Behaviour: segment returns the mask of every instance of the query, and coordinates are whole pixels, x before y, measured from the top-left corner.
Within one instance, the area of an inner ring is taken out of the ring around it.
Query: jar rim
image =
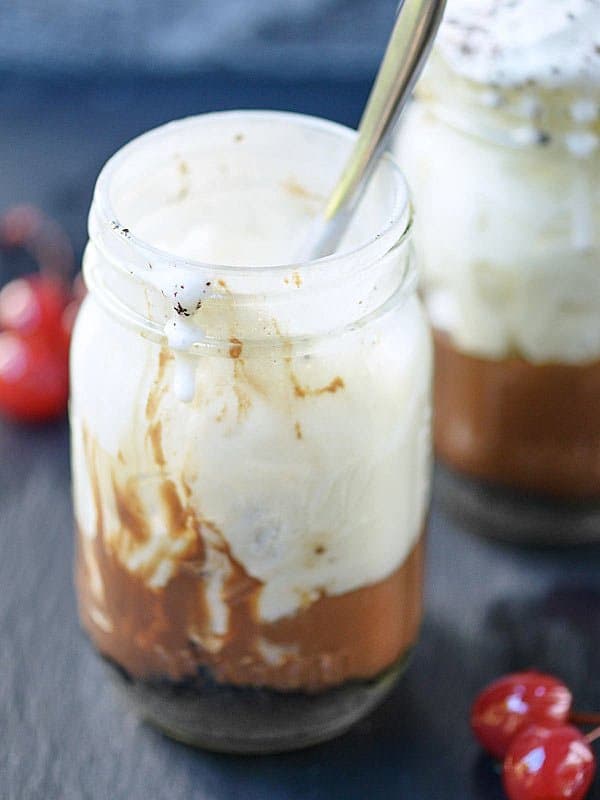
[[[337,250],[333,253],[314,260],[291,262],[272,265],[231,265],[181,257],[154,245],[129,230],[119,219],[110,198],[111,182],[125,162],[142,145],[171,136],[176,133],[199,124],[217,119],[236,118],[242,121],[286,121],[305,126],[310,129],[332,133],[347,141],[355,139],[358,132],[347,126],[321,117],[294,112],[266,110],[231,110],[203,113],[172,121],[152,129],[134,138],[118,150],[103,166],[96,181],[90,218],[90,230],[94,214],[96,223],[111,228],[118,236],[126,235],[127,241],[143,259],[173,264],[174,260],[179,268],[194,270],[209,270],[231,275],[242,275],[251,272],[258,275],[287,273],[292,268],[300,273],[315,266],[326,267],[361,260],[375,248],[385,253],[403,242],[411,231],[413,215],[408,184],[404,175],[391,153],[387,152],[381,156],[381,161],[391,173],[396,189],[393,206],[382,228],[356,247],[346,250]]]

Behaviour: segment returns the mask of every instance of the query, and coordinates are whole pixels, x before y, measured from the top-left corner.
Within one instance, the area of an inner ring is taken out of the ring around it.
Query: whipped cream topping
[[[413,104],[397,143],[399,156],[413,190],[418,243],[420,251],[426,302],[434,326],[450,334],[457,346],[469,353],[495,358],[519,355],[534,363],[554,362],[585,363],[600,359],[600,167],[598,151],[586,160],[574,159],[562,149],[531,147],[521,148],[499,147],[451,128],[429,112],[425,104]]]
[[[430,316],[436,327],[450,334],[455,344],[467,352],[497,359],[517,354],[532,362],[586,363],[600,358],[600,189],[600,0],[450,0],[434,55],[417,90],[418,101],[407,113],[397,141],[397,152],[412,189],[416,214],[416,240],[421,249],[423,282]]]
[[[600,0],[450,0],[436,45],[454,70],[465,77],[474,81],[506,87],[527,84],[553,88],[567,86],[599,85],[600,81]]]

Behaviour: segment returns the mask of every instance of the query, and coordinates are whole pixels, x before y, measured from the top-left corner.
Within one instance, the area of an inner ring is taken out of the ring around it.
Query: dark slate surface
[[[301,753],[257,758],[206,755],[169,741],[143,724],[119,704],[101,666],[77,627],[72,584],[72,533],[66,423],[39,429],[0,425],[0,798],[10,800],[162,800],[224,800],[241,797],[247,800],[391,800],[500,800],[502,795],[494,769],[470,738],[467,722],[469,703],[480,685],[504,671],[533,665],[557,672],[572,684],[579,708],[600,711],[600,549],[542,552],[508,547],[472,537],[454,527],[433,508],[430,540],[425,621],[422,638],[406,675],[386,704],[340,739]],[[224,78],[196,82],[61,86],[8,80],[0,84],[0,209],[17,200],[35,200],[65,223],[80,250],[85,238],[84,219],[95,174],[104,158],[127,138],[168,118],[206,109],[241,106],[284,107],[320,113],[348,122],[355,122],[368,87],[361,84],[292,86],[256,83],[243,87]],[[589,798],[600,799],[598,780]]]

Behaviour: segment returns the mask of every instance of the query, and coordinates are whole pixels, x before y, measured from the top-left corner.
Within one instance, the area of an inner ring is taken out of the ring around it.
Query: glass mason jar
[[[194,117],[159,128],[123,147],[100,172],[92,205],[84,270],[89,293],[78,318],[72,346],[72,455],[78,550],[76,574],[80,613],[84,628],[141,714],[177,739],[220,751],[265,752],[296,748],[334,736],[364,715],[390,690],[417,638],[421,614],[423,539],[430,484],[430,385],[432,356],[429,329],[416,292],[407,189],[394,160],[384,158],[340,252],[312,263],[289,265],[290,257],[320,206],[352,144],[354,133],[336,124],[297,115],[265,112],[231,112]]]
[[[439,486],[441,503],[478,532],[512,540],[557,544],[600,538],[600,87],[543,89],[526,85],[504,89],[474,82],[456,74],[438,51],[431,62],[397,141],[397,153],[413,191],[422,274],[422,293],[433,325],[436,360],[434,442],[441,464]]]

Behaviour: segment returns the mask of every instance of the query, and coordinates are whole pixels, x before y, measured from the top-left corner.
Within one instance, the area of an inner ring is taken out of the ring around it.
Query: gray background
[[[394,17],[397,0],[3,0],[0,4],[0,70],[59,72],[83,75],[97,72],[116,73],[124,69],[143,72],[180,73],[225,68],[291,77],[324,76],[355,79],[375,69]]]

